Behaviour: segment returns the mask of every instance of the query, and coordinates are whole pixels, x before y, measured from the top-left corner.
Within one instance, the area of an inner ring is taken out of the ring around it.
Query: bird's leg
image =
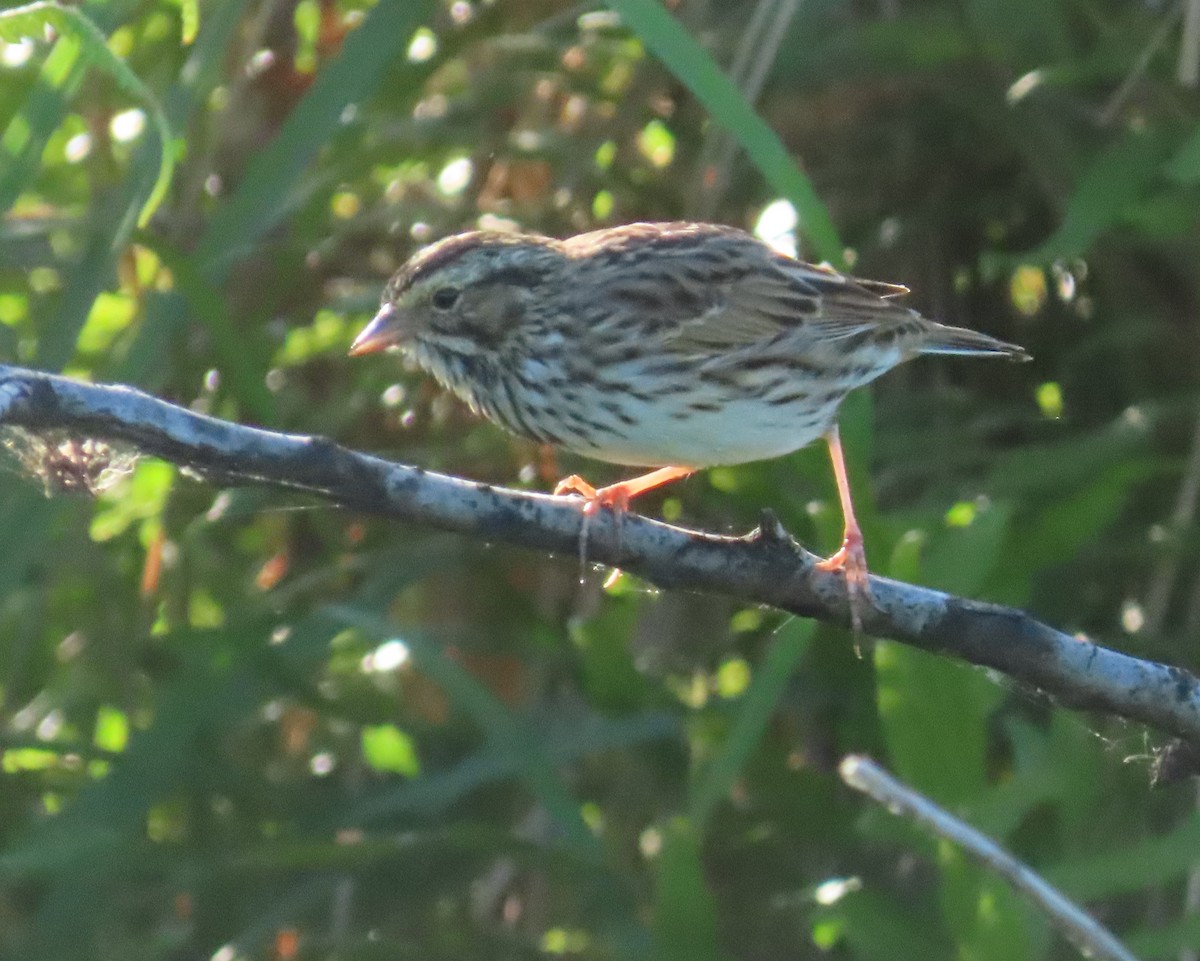
[[[862,631],[862,610],[870,601],[867,563],[863,543],[863,535],[854,512],[839,430],[836,423],[825,436],[829,450],[844,519],[844,539],[841,548],[828,558],[815,564],[816,568],[823,571],[842,571],[845,575],[852,627],[856,634]]]
[[[641,476],[597,489],[577,475],[573,475],[559,482],[554,489],[555,496],[578,492],[585,499],[584,512],[592,515],[602,507],[610,507],[619,513],[627,510],[632,499],[652,489],[694,473],[694,468],[674,467],[664,467]]]
[[[618,546],[621,538],[621,517],[627,511],[631,499],[654,488],[689,475],[695,471],[691,468],[675,467],[665,467],[632,479],[597,489],[578,475],[572,475],[559,482],[554,489],[554,495],[581,494],[585,501],[583,509],[584,518],[580,536],[580,558],[581,576],[587,565],[586,548],[589,522],[602,507],[609,507],[615,512]],[[603,586],[610,587],[620,575],[619,568],[614,568]]]

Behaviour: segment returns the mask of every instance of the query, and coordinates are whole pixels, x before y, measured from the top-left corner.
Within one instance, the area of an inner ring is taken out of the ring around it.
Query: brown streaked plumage
[[[380,312],[350,347],[355,356],[399,345],[474,409],[516,434],[609,462],[663,468],[597,491],[577,476],[560,483],[556,491],[583,493],[591,511],[601,504],[623,508],[631,497],[700,468],[776,457],[827,437],[846,521],[846,543],[823,567],[845,570],[852,591],[865,594],[866,564],[850,500],[836,424],[836,411],[846,394],[914,356],[935,353],[1029,358],[1021,348],[977,332],[931,322],[896,301],[907,288],[848,276],[784,256],[740,229],[700,223],[646,223],[595,231],[566,239],[478,231],[447,238],[417,253],[386,285]]]

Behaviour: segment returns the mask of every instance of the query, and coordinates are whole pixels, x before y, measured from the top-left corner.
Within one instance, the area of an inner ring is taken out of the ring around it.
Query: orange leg
[[[597,489],[577,475],[573,475],[559,482],[554,489],[556,496],[576,492],[585,498],[585,514],[593,514],[602,507],[610,507],[619,512],[628,509],[629,503],[633,498],[659,486],[695,473],[693,468],[665,467],[641,476]]]
[[[821,571],[842,571],[845,575],[853,630],[858,633],[861,629],[863,605],[869,602],[868,570],[865,555],[862,532],[855,517],[839,430],[836,423],[826,436],[844,519],[844,539],[842,547],[832,555],[815,566]]]

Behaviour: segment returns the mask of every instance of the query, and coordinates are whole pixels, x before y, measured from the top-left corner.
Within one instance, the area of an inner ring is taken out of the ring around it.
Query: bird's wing
[[[798,338],[798,343],[815,348],[882,327],[911,324],[917,315],[892,300],[908,291],[902,286],[847,277],[826,266],[808,264],[776,252],[744,231],[712,224],[634,224],[592,232],[562,242],[566,255],[587,266],[591,276],[568,294],[575,302],[574,315],[603,329],[600,336],[627,343],[634,337],[672,353],[709,357],[765,344],[778,338]]]
[[[745,269],[711,277],[704,288],[708,295],[700,310],[680,311],[667,338],[672,349],[686,352],[738,348],[767,342],[776,338],[797,336],[814,345],[841,341],[881,327],[912,323],[913,313],[889,300],[908,291],[900,286],[846,277],[830,269],[782,257],[763,258]]]

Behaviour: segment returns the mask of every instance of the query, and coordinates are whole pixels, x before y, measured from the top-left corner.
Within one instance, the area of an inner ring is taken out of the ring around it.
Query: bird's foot
[[[609,507],[619,514],[627,511],[632,499],[669,482],[683,478],[693,473],[694,468],[676,467],[664,467],[638,477],[597,489],[575,474],[559,482],[553,491],[557,495],[572,493],[581,494],[585,500],[584,510],[586,514],[595,514],[601,507]]]
[[[629,506],[630,494],[621,483],[598,489],[578,475],[571,475],[558,483],[552,492],[557,496],[576,494],[583,498],[583,522],[581,526],[579,546],[580,583],[584,583],[588,567],[587,548],[591,522],[605,506],[612,510],[615,518],[618,549],[620,545],[622,529],[621,521]],[[614,567],[605,582],[605,587],[609,587],[609,582],[620,576],[620,570]]]
[[[628,510],[632,494],[627,484],[619,483],[597,489],[578,475],[571,475],[558,483],[555,487],[553,493],[558,496],[578,493],[584,500],[583,512],[589,516],[595,515],[602,507],[608,507],[620,514]]]
[[[665,467],[641,476],[600,488],[594,487],[578,475],[572,475],[559,482],[554,489],[554,495],[577,494],[583,496],[583,521],[580,539],[580,557],[581,573],[586,567],[586,553],[589,524],[602,508],[609,508],[614,514],[617,551],[620,555],[622,532],[622,519],[628,511],[631,499],[670,481],[685,477],[694,471],[690,468]]]
[[[852,631],[856,634],[862,633],[863,615],[871,606],[869,575],[861,531],[856,528],[847,530],[842,547],[830,557],[815,564],[816,569],[827,572],[842,572],[845,578]]]

